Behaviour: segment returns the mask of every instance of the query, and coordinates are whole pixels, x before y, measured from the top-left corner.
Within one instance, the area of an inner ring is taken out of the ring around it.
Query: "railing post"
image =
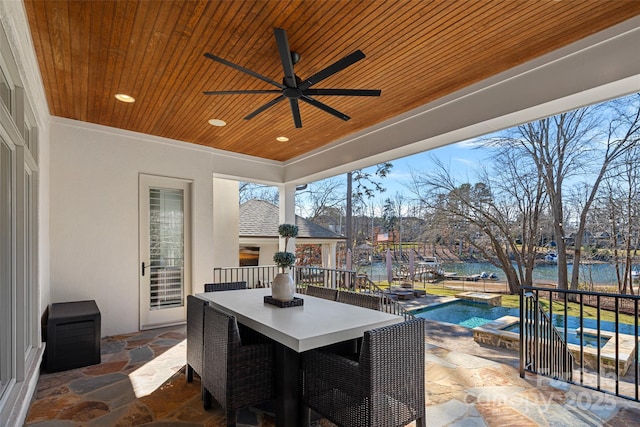
[[[525,336],[525,322],[524,309],[525,305],[524,294],[524,288],[520,287],[520,304],[520,328],[519,335],[520,333],[519,348],[519,369],[520,377],[523,378],[525,377],[524,352],[525,344],[524,346]]]
[[[586,388],[636,401],[640,401],[640,347],[634,343],[630,359],[630,378],[627,384],[622,375],[621,357],[627,360],[623,350],[627,348],[623,334],[628,334],[633,342],[640,334],[640,296],[635,295],[555,289],[527,287],[520,289],[520,319],[521,323],[520,340],[520,375],[522,376],[528,371],[573,383],[573,373],[576,357],[580,357],[580,365],[575,368],[581,372],[576,384]],[[579,312],[578,343],[579,352],[574,356],[565,342],[569,334],[569,303],[578,305]],[[591,315],[595,321],[593,334],[596,344],[592,351],[593,359],[589,359],[585,347],[588,341],[585,337],[585,303],[593,308]],[[558,300],[563,302],[564,323],[559,325],[558,320],[553,318],[554,310],[553,303],[558,293]],[[606,328],[610,332],[605,333],[605,315],[608,310],[614,317],[612,328]],[[549,296],[549,308],[543,310],[538,297],[540,294]],[[601,338],[611,336],[612,342],[601,348]],[[620,315],[622,311],[632,318],[627,326]],[[594,378],[590,381],[585,380],[585,372]],[[605,372],[610,373],[610,378],[605,376]],[[531,345],[531,334],[535,342]]]

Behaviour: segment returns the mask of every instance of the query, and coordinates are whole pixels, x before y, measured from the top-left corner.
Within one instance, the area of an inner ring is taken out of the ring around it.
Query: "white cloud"
[[[477,162],[478,161],[466,158],[465,158],[456,157],[451,160],[462,163],[469,166],[473,166],[477,164]]]
[[[466,140],[455,144],[457,148],[466,149],[475,149],[480,147],[485,143],[479,138],[474,138],[472,139]]]

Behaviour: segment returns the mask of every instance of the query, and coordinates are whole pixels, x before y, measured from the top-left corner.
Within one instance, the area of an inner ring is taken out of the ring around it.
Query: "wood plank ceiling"
[[[402,1],[365,0],[155,1],[128,1],[24,0],[51,114],[56,116],[125,129],[280,161],[293,158],[585,37],[640,14],[640,2],[591,0],[571,1],[406,0]],[[203,90],[275,89],[267,83],[204,57],[206,51],[280,82],[284,76],[272,28],[286,29],[291,49],[302,55],[294,71],[303,79],[360,48],[367,58],[313,86],[319,88],[353,88],[382,89],[381,97],[316,96],[321,101],[352,117],[346,122],[301,102],[302,129],[295,129],[288,101],[281,102],[248,121],[242,118],[274,98],[273,94],[204,96]],[[137,101],[130,105],[114,100],[117,92],[133,96]],[[226,127],[212,127],[207,120],[215,118],[228,122]],[[289,143],[276,142],[277,136],[289,136]]]

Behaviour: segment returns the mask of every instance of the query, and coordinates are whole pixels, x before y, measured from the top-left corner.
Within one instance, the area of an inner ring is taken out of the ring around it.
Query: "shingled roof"
[[[278,237],[279,215],[279,210],[278,206],[264,200],[252,199],[240,205],[239,212],[239,237]],[[344,239],[344,237],[326,228],[301,217],[296,215],[295,222],[299,229],[298,238],[327,239]]]

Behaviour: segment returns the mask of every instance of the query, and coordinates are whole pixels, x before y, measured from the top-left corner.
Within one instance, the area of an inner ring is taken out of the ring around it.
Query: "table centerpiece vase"
[[[291,224],[281,224],[278,229],[279,235],[285,239],[284,250],[275,253],[273,258],[276,265],[280,268],[281,272],[274,277],[272,284],[272,298],[282,301],[289,301],[293,300],[295,291],[295,285],[291,277],[288,272],[295,263],[295,254],[286,251],[288,244],[289,238],[293,238],[297,236],[298,232],[298,227]]]

